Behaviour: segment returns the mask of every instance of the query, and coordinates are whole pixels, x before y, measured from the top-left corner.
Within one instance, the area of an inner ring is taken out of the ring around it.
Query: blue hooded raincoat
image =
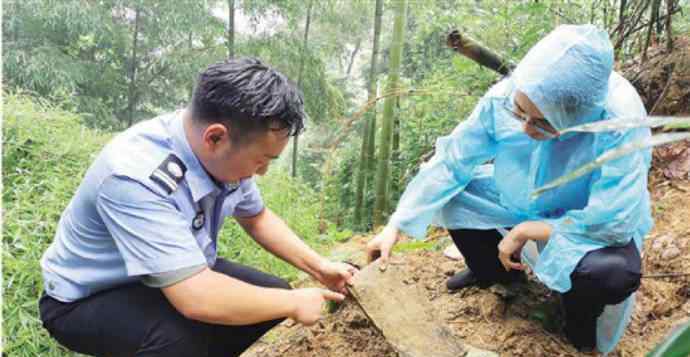
[[[606,163],[599,169],[532,199],[529,194],[535,189],[593,160],[604,152],[652,135],[648,128],[596,133],[570,133],[545,141],[533,140],[524,133],[521,123],[506,110],[506,102],[512,102],[516,90],[521,91],[536,105],[553,127],[560,130],[580,124],[619,117],[644,117],[646,112],[640,97],[630,83],[613,70],[613,51],[607,33],[590,25],[565,25],[557,28],[534,46],[519,64],[511,76],[492,87],[467,119],[457,126],[450,135],[437,139],[434,157],[423,166],[404,192],[390,223],[408,235],[421,239],[432,222],[449,229],[503,229],[530,220],[547,222],[554,228],[547,242],[539,246],[538,259],[528,260],[538,278],[550,289],[566,293],[571,287],[570,275],[587,252],[609,246],[625,245],[632,239],[641,250],[643,239],[652,227],[647,179],[651,158],[651,150],[639,151]],[[602,353],[611,351],[621,336],[632,309],[634,296],[619,305],[607,307],[598,324],[598,348]]]

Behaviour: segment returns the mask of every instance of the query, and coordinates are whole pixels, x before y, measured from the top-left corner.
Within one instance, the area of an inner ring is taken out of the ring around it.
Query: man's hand
[[[521,270],[525,269],[524,264],[520,263],[520,257],[521,251],[525,243],[529,240],[548,240],[553,228],[547,223],[536,221],[528,221],[520,224],[513,228],[501,241],[498,246],[499,253],[498,257],[507,272],[512,269]]]
[[[297,322],[307,326],[313,325],[320,319],[324,302],[331,300],[334,301],[343,301],[346,297],[339,293],[324,289],[314,288],[307,288],[303,289],[298,289],[290,291],[293,297],[294,307],[289,317]]]
[[[347,292],[346,288],[346,284],[352,284],[352,277],[359,271],[354,267],[348,264],[339,262],[324,261],[320,265],[316,273],[316,278],[324,285],[330,289],[344,294]]]
[[[382,269],[384,269],[389,258],[393,247],[399,239],[400,235],[398,229],[387,225],[382,232],[378,234],[375,238],[368,242],[366,249],[369,263],[380,257]]]

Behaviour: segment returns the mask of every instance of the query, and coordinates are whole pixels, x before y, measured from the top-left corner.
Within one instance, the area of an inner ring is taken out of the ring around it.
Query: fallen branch
[[[515,64],[508,60],[500,57],[499,55],[467,36],[462,34],[458,30],[454,30],[447,35],[447,45],[460,54],[474,61],[480,65],[491,69],[503,75],[507,75],[515,68]]]

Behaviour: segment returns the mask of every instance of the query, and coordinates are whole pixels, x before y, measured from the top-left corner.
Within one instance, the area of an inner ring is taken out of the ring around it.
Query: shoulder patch
[[[186,166],[183,163],[176,155],[170,154],[154,172],[150,176],[149,178],[164,189],[169,195],[177,189],[179,182],[181,182],[187,170]]]

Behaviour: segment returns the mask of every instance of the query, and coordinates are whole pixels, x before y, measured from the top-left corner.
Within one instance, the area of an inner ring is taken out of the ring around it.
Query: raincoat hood
[[[563,25],[558,27],[529,50],[527,54],[518,65],[512,75],[516,89],[521,91],[537,106],[554,128],[561,130],[574,126],[603,119],[608,89],[609,78],[613,69],[614,58],[612,45],[606,32],[592,25]]]

